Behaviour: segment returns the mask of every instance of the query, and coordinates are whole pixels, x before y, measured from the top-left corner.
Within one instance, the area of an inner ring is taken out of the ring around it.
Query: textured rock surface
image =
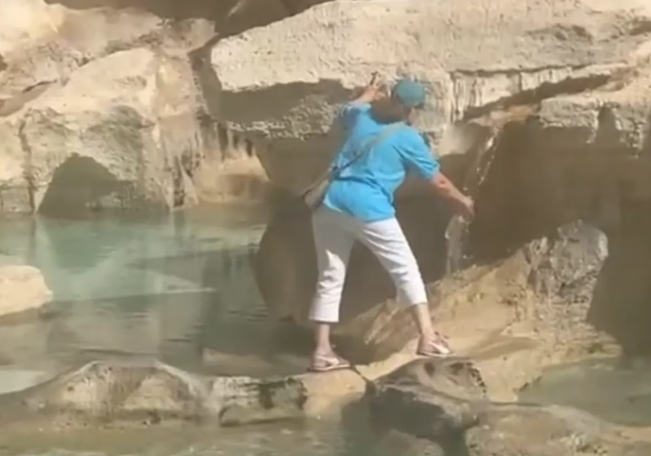
[[[288,176],[279,163],[302,159],[318,170],[327,158],[333,142],[323,138],[331,129],[337,104],[345,100],[352,90],[364,85],[372,71],[378,70],[390,81],[405,73],[423,79],[430,93],[433,103],[418,122],[429,133],[440,133],[451,121],[474,117],[506,105],[534,102],[560,94],[587,91],[602,85],[623,69],[635,66],[640,55],[648,55],[650,7],[647,2],[635,0],[622,2],[566,1],[547,3],[528,1],[472,2],[466,0],[452,4],[425,1],[407,2],[331,2],[311,9],[300,15],[217,42],[212,52],[212,65],[221,83],[220,112],[234,129],[252,134],[259,134],[273,139],[267,165],[271,178],[284,183]],[[318,152],[307,158],[300,153]],[[297,48],[311,51],[296,53]]]
[[[576,455],[642,455],[650,449],[648,445],[625,439],[613,428],[589,415],[569,408],[489,402],[482,396],[482,389],[474,379],[481,378],[464,362],[453,361],[417,361],[375,382],[375,386],[369,390],[371,417],[378,429],[398,431],[411,446],[431,452],[425,454],[460,454],[476,456],[503,455],[507,456],[525,454],[533,456]]]
[[[0,10],[0,212],[37,212],[57,167],[75,154],[91,160],[75,161],[61,171],[65,191],[58,185],[54,192],[61,199],[70,199],[69,212],[107,207],[136,208],[148,207],[169,208],[190,205],[199,200],[218,201],[237,199],[258,201],[265,198],[267,182],[251,142],[230,133],[205,111],[201,84],[195,72],[197,60],[194,52],[213,40],[216,34],[232,34],[254,26],[264,25],[311,6],[314,2],[268,2],[260,9],[260,2],[196,2],[179,7],[172,2],[70,1],[56,2],[6,0]],[[41,136],[28,138],[30,125],[43,131]],[[44,117],[53,125],[40,125]]]
[[[51,300],[52,294],[46,284],[43,276],[39,270],[33,267],[25,265],[17,265],[13,266],[4,266],[0,267],[0,316],[38,309]]]
[[[157,55],[148,49],[140,48],[116,53],[88,64],[74,73],[65,85],[51,88],[27,108],[9,117],[6,122],[14,126],[13,136],[20,141],[21,152],[28,155],[20,175],[25,176],[23,201],[33,205],[33,210],[54,213],[88,207],[174,207],[181,200],[192,197],[192,188],[187,188],[189,179],[181,164],[181,151],[192,151],[192,106],[188,104],[188,79],[192,75],[183,63]]]
[[[25,391],[3,396],[2,419],[5,424],[37,423],[55,428],[78,427],[92,425],[125,426],[147,426],[172,422],[186,422],[199,423],[213,421],[223,425],[231,425],[297,417],[303,415],[302,408],[305,401],[305,389],[300,381],[291,379],[259,380],[246,377],[201,377],[161,364],[95,362]]]

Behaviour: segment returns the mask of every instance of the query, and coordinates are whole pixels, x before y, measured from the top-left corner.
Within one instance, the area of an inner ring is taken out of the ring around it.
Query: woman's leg
[[[365,244],[379,260],[391,277],[397,289],[399,298],[411,305],[421,338],[419,344],[418,353],[429,355],[448,355],[451,351],[441,336],[434,331],[429,310],[427,291],[416,260],[397,219],[393,218],[388,220],[364,224],[358,235],[359,240]]]
[[[334,367],[343,367],[335,354],[330,341],[330,326],[339,321],[340,304],[350,253],[355,240],[353,229],[353,219],[325,208],[321,208],[315,212],[312,220],[318,268],[318,278],[316,290],[309,317],[316,325],[315,331],[316,347],[313,355],[312,366],[313,370],[329,370]]]

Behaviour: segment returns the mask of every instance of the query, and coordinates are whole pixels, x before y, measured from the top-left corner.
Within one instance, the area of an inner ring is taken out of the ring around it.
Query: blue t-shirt
[[[433,158],[428,145],[419,131],[405,124],[387,136],[363,157],[344,169],[331,184],[326,193],[323,204],[329,208],[352,216],[366,223],[380,221],[392,218],[396,215],[393,203],[395,190],[402,184],[408,172],[412,172],[421,177],[428,180],[432,179],[439,170],[439,163]],[[336,167],[347,164],[359,152],[361,147],[387,126],[376,122],[370,114],[370,104],[351,103],[345,106],[341,114],[341,120],[347,137],[332,166]]]

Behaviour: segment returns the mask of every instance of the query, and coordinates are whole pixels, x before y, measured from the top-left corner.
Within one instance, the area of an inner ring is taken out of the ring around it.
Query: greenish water
[[[188,429],[176,430],[164,429],[76,432],[56,436],[34,434],[3,437],[0,431],[0,455],[7,456],[198,456],[395,456],[423,456],[423,453],[409,452],[405,446],[400,445],[384,448],[383,444],[392,444],[390,440],[380,442],[357,417],[354,425],[323,421],[294,422],[221,429]]]
[[[226,210],[208,207],[151,219],[122,215],[100,216],[74,220],[37,217],[5,219],[0,222],[0,264],[26,263],[40,268],[55,298],[48,308],[49,318],[26,318],[0,323],[0,366],[24,372],[55,372],[88,360],[116,357],[155,357],[182,368],[234,375],[266,375],[301,372],[307,361],[302,354],[309,348],[282,342],[283,328],[270,322],[252,276],[251,262],[264,228],[264,215],[254,211]]]
[[[608,422],[623,426],[642,427],[651,427],[651,362],[640,359],[635,362],[623,363],[620,359],[604,358],[567,365],[556,366],[545,370],[540,379],[521,391],[520,400],[545,404],[559,404],[574,407],[588,412]]]

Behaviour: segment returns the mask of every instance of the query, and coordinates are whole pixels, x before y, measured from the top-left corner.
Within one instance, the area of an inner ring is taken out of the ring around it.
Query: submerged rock
[[[612,427],[587,414],[570,408],[511,403],[494,403],[485,399],[477,380],[477,371],[466,363],[456,360],[421,360],[408,365],[391,374],[376,381],[373,388],[368,390],[372,419],[379,433],[384,435],[388,431],[398,431],[403,437],[403,441],[433,454],[485,456],[513,456],[525,454],[532,456],[606,455],[613,456],[644,455],[651,446],[625,439]],[[429,441],[429,445],[424,445],[422,440]],[[412,441],[422,439],[419,443]]]
[[[223,426],[301,417],[306,396],[302,381],[293,379],[263,380],[246,377],[201,377],[160,363],[144,364],[93,362],[77,370],[57,376],[52,380],[24,391],[0,397],[3,402],[0,417],[4,423],[22,427],[32,425],[55,428],[74,428],[86,426],[147,426],[168,423],[190,422],[199,424],[213,422]]]
[[[52,293],[48,287],[43,276],[39,270],[31,266],[25,265],[0,266],[0,316],[4,316],[42,308],[46,304],[52,299]]]

